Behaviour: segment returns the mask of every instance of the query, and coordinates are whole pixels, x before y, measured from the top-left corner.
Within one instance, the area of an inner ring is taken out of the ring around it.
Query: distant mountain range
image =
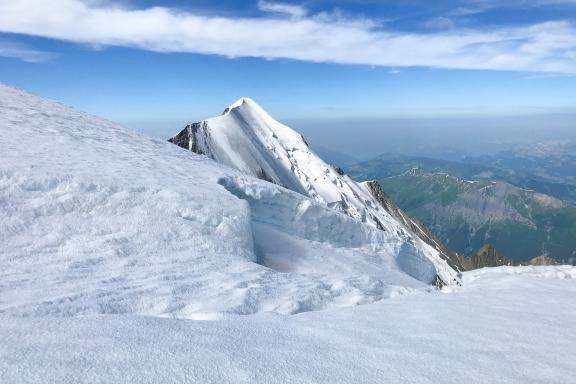
[[[435,158],[408,156],[396,154],[383,154],[373,159],[366,161],[350,165],[344,168],[349,174],[359,180],[376,180],[398,175],[415,168],[419,168],[426,171],[436,171],[445,172],[457,177],[471,179],[476,177],[481,178],[489,172],[495,172],[492,168],[486,165],[476,164],[439,159]]]
[[[523,188],[527,188],[566,200],[576,202],[576,143],[572,141],[550,141],[500,153],[494,156],[484,157],[471,157],[463,159],[465,163],[473,166],[482,165],[489,167],[481,176],[506,181]]]
[[[360,159],[342,152],[334,150],[321,146],[313,146],[312,150],[313,149],[318,156],[328,163],[340,167],[347,167],[360,162]]]
[[[452,161],[426,157],[408,156],[393,154],[386,154],[364,162],[346,166],[347,171],[353,176],[360,180],[380,179],[401,174],[415,167],[432,172],[440,171],[467,180],[490,180],[503,181],[522,188],[529,189],[576,203],[576,144],[572,141],[553,141],[525,147],[519,149],[502,152],[492,156],[476,157],[467,157],[459,161]]]
[[[519,187],[505,181],[499,181],[498,177],[528,174],[530,167],[521,167],[520,153],[515,155],[516,162],[504,162],[504,155],[481,164],[394,155],[382,156],[373,160],[348,167],[349,174],[358,179],[378,179],[383,188],[401,208],[413,217],[423,222],[449,247],[464,255],[471,255],[487,244],[491,244],[504,255],[514,261],[523,262],[542,255],[568,261],[576,255],[576,207],[571,203],[552,196]],[[544,160],[537,177],[551,181],[554,175],[563,175],[558,184],[571,181],[569,160],[552,162],[551,157],[538,153]],[[504,164],[517,167],[505,169]],[[553,164],[559,164],[558,170],[553,168]]]

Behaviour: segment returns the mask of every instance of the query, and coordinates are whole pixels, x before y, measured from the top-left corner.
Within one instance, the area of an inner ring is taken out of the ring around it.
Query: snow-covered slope
[[[234,171],[205,157],[191,154],[163,141],[148,139],[111,123],[0,84],[0,383],[277,383],[281,382],[332,383],[461,383],[464,377],[469,383],[571,383],[575,369],[576,324],[576,268],[563,266],[489,269],[464,273],[464,287],[444,287],[441,292],[426,285],[438,268],[420,246],[339,213],[303,195]]]
[[[312,152],[302,136],[290,128],[276,121],[250,98],[242,98],[226,109],[223,115],[187,126],[183,131],[169,141],[195,152],[203,154],[252,176],[267,180],[308,196],[320,203],[341,211],[356,219],[378,228],[392,231],[399,230],[394,220],[390,218],[366,190],[338,170],[327,164]]]
[[[433,249],[415,234],[412,230],[390,214],[370,188],[354,181],[339,169],[329,165],[313,153],[302,136],[290,128],[276,121],[254,101],[248,98],[242,98],[227,108],[221,116],[190,125],[168,141],[194,152],[206,155],[220,163],[230,166],[244,173],[279,185],[309,197],[320,204],[346,214],[355,220],[386,232],[385,239],[412,243],[437,265],[442,283],[451,284],[459,282],[453,271],[445,270],[445,263],[440,261],[448,258],[439,247]]]
[[[476,384],[497,383],[520,384],[574,384],[576,365],[576,308],[573,304],[576,293],[576,267],[513,267],[464,272],[465,286],[452,292],[404,296],[364,306],[331,311],[309,312],[294,316],[263,314],[252,316],[230,316],[214,321],[194,321],[126,315],[117,315],[62,318],[3,318],[0,324],[0,383],[75,383],[305,383]]]
[[[426,288],[439,274],[446,280],[453,278],[453,271],[429,249],[405,234],[379,230],[360,223],[303,195],[242,174],[206,158],[182,150],[169,143],[144,137],[111,123],[12,88],[0,85],[0,208],[0,242],[2,249],[0,256],[0,313],[15,315],[66,315],[100,313],[135,313],[192,318],[207,317],[222,313],[248,314],[263,311],[291,313],[368,303],[398,294]]]

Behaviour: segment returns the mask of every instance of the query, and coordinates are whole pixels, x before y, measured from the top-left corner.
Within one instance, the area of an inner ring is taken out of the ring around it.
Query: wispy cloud
[[[10,41],[6,41],[0,40],[0,57],[5,57],[18,59],[27,62],[36,63],[45,62],[53,60],[56,56],[56,54],[49,52],[41,51],[33,49],[21,44]]]
[[[261,11],[266,12],[285,14],[295,17],[301,17],[306,16],[307,12],[306,8],[297,5],[282,3],[259,0],[258,3],[258,7]]]
[[[436,17],[429,20],[425,23],[425,26],[431,29],[436,30],[440,30],[451,29],[455,27],[454,23],[450,18],[446,17]]]
[[[288,17],[231,18],[203,16],[162,7],[143,9],[128,9],[102,5],[89,5],[79,0],[0,0],[0,31],[40,36],[99,46],[125,46],[161,52],[186,52],[241,57],[283,58],[308,61],[374,65],[395,67],[418,66],[447,68],[570,73],[576,73],[576,25],[567,21],[556,21],[518,27],[505,27],[475,30],[458,28],[427,33],[399,32],[382,28],[381,24],[368,19],[356,19],[336,14],[308,15],[293,10],[281,12]]]
[[[454,9],[450,14],[454,16],[466,16],[481,13],[495,9],[512,8],[516,8],[539,7],[555,5],[576,5],[576,0],[508,0],[504,1],[500,0],[462,0],[462,5]]]
[[[453,16],[457,17],[464,16],[468,16],[482,13],[486,11],[487,7],[483,6],[476,6],[472,7],[468,6],[462,6],[455,8],[449,12],[448,11],[448,16]]]

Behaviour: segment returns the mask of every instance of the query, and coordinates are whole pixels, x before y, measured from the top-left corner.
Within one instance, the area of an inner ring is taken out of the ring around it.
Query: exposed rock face
[[[487,267],[493,267],[509,265],[516,265],[513,261],[506,257],[502,255],[491,245],[487,244],[477,251],[473,256],[469,258],[464,260],[464,265],[467,270],[480,268]]]
[[[462,263],[462,257],[451,250],[439,239],[422,223],[411,218],[394,203],[381,187],[376,180],[360,183],[365,186],[390,215],[399,221],[417,236],[438,251],[441,255],[449,264],[453,268],[458,271],[463,271],[464,267]]]
[[[428,172],[417,169],[413,169],[400,175],[378,181],[391,197],[408,215],[425,223],[446,245],[460,254],[471,256],[479,249],[488,243],[492,244],[499,252],[514,261],[526,263],[532,258],[543,255],[559,260],[570,260],[576,253],[576,206],[530,190],[526,190],[501,181],[478,180],[474,181],[461,179],[442,172]]]
[[[205,137],[208,133],[205,122],[201,122],[197,123],[194,123],[187,126],[178,134],[168,141],[171,142],[179,146],[187,149],[193,152],[200,154],[209,154],[205,152],[208,148],[202,145],[202,148],[198,145],[199,137]]]
[[[539,256],[532,259],[527,262],[516,262],[501,254],[491,245],[487,244],[480,249],[470,258],[463,259],[463,264],[467,271],[468,270],[489,267],[507,266],[530,265],[540,266],[549,265],[558,265],[561,263],[557,260],[546,256]]]
[[[539,256],[530,260],[529,264],[532,265],[538,266],[538,265],[542,266],[549,265],[560,265],[560,263],[558,260],[545,256]]]
[[[346,174],[345,173],[343,169],[337,166],[333,166],[333,167],[337,174],[342,176]]]
[[[191,124],[171,139],[170,142],[191,151],[204,155],[247,174],[276,184],[306,196],[319,203],[349,216],[359,222],[386,232],[400,241],[416,248],[425,257],[433,261],[441,281],[446,284],[460,284],[457,272],[461,269],[455,260],[449,256],[427,231],[422,229],[402,212],[398,213],[398,208],[386,199],[379,200],[375,193],[376,188],[357,183],[343,172],[340,168],[331,166],[326,163],[312,151],[302,135],[275,120],[257,104],[248,98],[242,98],[226,109],[223,115],[197,123]]]

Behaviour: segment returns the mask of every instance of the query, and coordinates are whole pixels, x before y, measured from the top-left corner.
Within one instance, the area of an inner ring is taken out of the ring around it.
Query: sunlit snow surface
[[[0,86],[0,208],[0,242],[2,249],[0,256],[0,313],[14,316],[110,314],[129,313],[186,318],[201,318],[225,313],[248,314],[265,311],[292,314],[307,311],[369,303],[395,295],[426,288],[435,275],[435,267],[418,246],[358,222],[294,192],[241,174],[169,143],[144,137],[114,124],[5,86]],[[277,270],[257,264],[263,260],[272,262]],[[272,236],[282,240],[282,249],[271,243]]]
[[[432,282],[438,277],[440,281],[450,285],[460,284],[457,272],[449,267],[438,252],[409,230],[387,211],[365,183],[357,183],[339,169],[326,163],[310,149],[303,136],[289,127],[277,121],[255,102],[249,98],[241,98],[225,110],[223,115],[208,119],[188,126],[170,140],[176,144],[197,153],[201,153],[248,175],[270,181],[307,196],[317,204],[310,211],[318,212],[317,206],[331,207],[330,212],[338,211],[354,219],[353,226],[335,225],[334,220],[324,220],[322,228],[338,228],[342,231],[358,233],[360,227],[354,222],[361,222],[380,231],[362,229],[363,232],[371,232],[372,244],[402,243],[403,247],[390,252],[400,256],[398,260],[404,271],[421,281]],[[238,192],[238,182],[224,182],[230,191],[250,202],[254,219],[260,222],[269,216],[265,211],[277,212],[279,204],[271,204],[277,200],[284,200],[291,195],[283,194],[259,201],[246,191],[246,187],[252,188],[245,182]],[[284,204],[280,201],[280,205],[290,205],[290,210],[285,212],[284,217],[295,217],[301,210],[293,204]],[[345,242],[347,237],[329,230],[327,234],[330,239]],[[308,211],[305,219],[296,218],[296,223],[316,221]],[[282,220],[285,229],[288,220]],[[424,267],[422,260],[432,268]],[[270,196],[269,189],[265,196]]]
[[[576,344],[576,271],[569,267],[527,267],[474,271],[464,275],[465,286],[437,291],[405,273],[426,279],[434,265],[412,245],[400,242],[300,195],[241,174],[165,142],[149,139],[104,121],[8,87],[0,86],[0,383],[189,382],[207,383],[240,382],[487,383],[574,383]]]
[[[464,280],[474,280],[471,285],[445,293],[439,292],[402,296],[359,307],[307,313],[290,316],[263,313],[251,316],[231,316],[213,321],[193,321],[129,315],[109,315],[63,318],[3,318],[0,325],[0,382],[15,383],[291,383],[514,383],[571,384],[575,382],[576,357],[576,269],[569,267],[532,267],[513,269],[502,268],[465,273]]]

